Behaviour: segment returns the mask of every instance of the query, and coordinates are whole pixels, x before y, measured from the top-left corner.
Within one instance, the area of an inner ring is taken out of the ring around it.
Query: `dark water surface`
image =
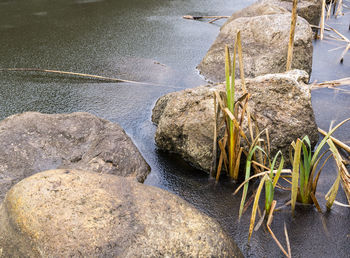
[[[255,1],[191,0],[120,0],[116,1],[70,0],[0,0],[0,67],[30,67],[87,73],[154,83],[149,85],[138,85],[126,83],[111,83],[68,76],[28,72],[0,72],[0,119],[16,113],[27,111],[37,111],[47,113],[61,113],[79,111],[86,111],[120,124],[132,138],[153,170],[145,183],[169,190],[184,198],[201,210],[218,220],[234,239],[247,257],[281,257],[281,253],[267,232],[262,228],[254,234],[248,246],[247,241],[249,218],[245,217],[237,223],[239,198],[231,195],[235,186],[224,181],[216,185],[203,173],[191,168],[178,158],[157,151],[153,138],[156,129],[150,120],[152,107],[158,97],[174,90],[193,87],[206,83],[195,68],[218,34],[220,22],[214,24],[185,20],[181,18],[184,14],[201,15],[229,15]],[[295,218],[291,218],[289,208],[277,214],[271,227],[284,245],[283,222],[287,224],[294,257],[350,257],[350,209],[335,206],[330,213],[319,214],[313,207],[298,208]],[[328,89],[323,89],[311,93],[318,126],[327,130],[332,120],[338,122],[350,116],[350,93]],[[338,64],[337,60],[343,50],[327,51],[340,46],[337,41],[315,42],[313,73],[311,80],[323,81],[350,76],[350,57],[348,53],[343,65]],[[330,163],[320,179],[318,199],[324,204],[322,195],[326,193],[335,177],[335,165]],[[350,39],[349,15],[329,21]],[[350,125],[337,130],[336,136],[350,145]],[[346,203],[345,195],[341,189],[337,198],[340,202]],[[283,193],[277,193],[283,201],[289,198]],[[350,90],[350,86],[341,88]]]

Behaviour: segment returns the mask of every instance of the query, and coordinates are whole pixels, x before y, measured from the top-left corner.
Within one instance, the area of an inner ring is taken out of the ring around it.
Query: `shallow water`
[[[174,90],[194,87],[206,83],[195,68],[214,40],[223,21],[212,24],[181,19],[182,15],[229,15],[255,1],[186,0],[121,0],[116,1],[90,0],[62,0],[58,1],[38,0],[0,0],[0,67],[30,67],[87,73],[138,81],[151,82],[150,86],[125,83],[111,83],[68,76],[26,72],[0,72],[0,119],[16,113],[27,111],[38,111],[48,113],[59,113],[79,111],[86,111],[120,124],[133,139],[153,170],[145,183],[166,189],[177,194],[219,221],[223,227],[235,240],[247,257],[278,257],[282,255],[264,228],[254,233],[251,243],[247,245],[248,217],[237,223],[239,196],[231,196],[235,186],[225,180],[216,185],[205,173],[195,170],[176,157],[157,150],[153,139],[155,128],[150,119],[153,106],[158,97]],[[279,239],[285,239],[281,229],[286,221],[292,246],[292,254],[296,257],[350,257],[350,210],[336,206],[330,213],[318,214],[313,207],[299,207],[295,218],[291,218],[289,208],[275,216],[272,228]],[[321,89],[312,92],[313,105],[318,126],[327,130],[332,120],[340,121],[350,116],[350,93],[328,89]],[[350,76],[350,58],[348,53],[342,66],[336,62],[342,50],[327,51],[340,45],[336,41],[315,42],[313,71],[311,81],[322,81]],[[320,180],[318,199],[322,200],[321,194],[327,192],[335,176],[333,163],[329,165]],[[349,19],[349,15],[331,21],[341,32],[350,37],[347,27]],[[350,142],[350,131],[348,126],[339,129],[335,135],[342,140]],[[341,189],[337,199],[345,203],[346,199]],[[289,198],[283,193],[277,193],[283,201]],[[341,88],[350,90],[350,86]]]

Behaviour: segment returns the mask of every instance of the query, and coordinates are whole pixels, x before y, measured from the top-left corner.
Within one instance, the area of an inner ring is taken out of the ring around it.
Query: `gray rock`
[[[226,25],[238,18],[245,17],[252,17],[264,15],[278,14],[283,13],[288,13],[288,11],[284,8],[277,5],[271,0],[267,0],[264,2],[259,1],[241,10],[234,13],[230,16],[222,27],[221,29]]]
[[[297,9],[297,14],[307,20],[310,24],[314,25],[318,25],[320,21],[320,18],[322,10],[322,0],[298,0]],[[260,2],[265,3],[273,4],[277,6],[281,7],[291,12],[292,10],[293,0],[260,0]]]
[[[308,79],[307,73],[300,70],[292,70],[287,73],[266,75],[246,80],[247,91],[251,94],[248,106],[257,119],[260,130],[267,128],[269,132],[272,155],[281,149],[288,162],[290,143],[300,137],[308,135],[312,143],[316,145],[318,134],[311,102],[311,95],[309,87],[306,83]],[[210,170],[212,155],[213,139],[214,117],[213,90],[225,91],[224,85],[209,85],[167,94],[158,100],[153,110],[152,121],[158,125],[155,137],[157,145],[160,149],[180,154],[186,160],[196,167],[206,171]],[[236,80],[236,98],[242,96],[240,80]],[[248,128],[243,128],[248,136]]]
[[[291,21],[291,13],[278,14],[264,15],[252,17],[243,17],[235,19],[223,27],[215,41],[197,68],[208,79],[214,82],[221,82],[225,80],[224,70],[224,45],[232,47],[235,39],[237,30],[241,31],[243,53],[244,71],[246,77],[254,78],[259,75],[284,72],[286,68],[287,53],[289,38],[289,32]],[[313,49],[312,42],[312,31],[310,26],[305,19],[298,16],[295,34],[293,57],[292,68],[304,70],[310,74],[312,65],[312,53]],[[239,76],[238,59],[237,61],[236,76]]]
[[[141,184],[131,179],[110,175],[71,170],[52,170],[36,174],[23,180],[10,189],[0,207],[0,257],[243,257],[240,251],[232,240],[213,219],[203,214],[178,197],[161,189]]]
[[[87,170],[100,173],[107,173],[130,177],[136,177],[138,181],[143,182],[150,171],[149,167],[131,140],[120,126],[87,113],[57,114],[51,115],[31,112],[8,117],[0,122],[0,202],[11,186],[24,178],[41,171],[58,168],[71,168]]]

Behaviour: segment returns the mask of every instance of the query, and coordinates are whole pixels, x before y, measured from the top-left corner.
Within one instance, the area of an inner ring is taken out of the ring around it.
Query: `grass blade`
[[[328,193],[326,195],[326,200],[327,200],[326,204],[327,210],[330,210],[332,205],[335,200],[339,188],[341,177],[340,175],[344,165],[342,161],[342,159],[339,153],[332,140],[328,138],[327,142],[332,152],[338,168],[338,174],[336,179]]]
[[[249,231],[248,242],[249,242],[253,231],[255,222],[256,214],[258,206],[258,204],[260,197],[261,192],[264,185],[265,180],[268,180],[268,176],[266,174],[262,179],[258,187],[255,197],[253,205],[252,213],[250,223]]]
[[[313,156],[311,161],[310,166],[312,166],[314,165],[317,158],[323,146],[324,146],[328,139],[334,132],[336,130],[342,125],[347,122],[350,121],[350,118],[344,120],[337,125],[331,130],[327,133],[327,134],[322,140],[316,149]]]
[[[249,152],[246,164],[246,169],[245,180],[249,179],[251,172],[251,167],[252,157],[255,151],[259,148],[262,149],[258,146],[254,146],[254,148]],[[240,207],[239,214],[239,219],[241,218],[247,194],[249,184],[247,181],[244,185],[243,193],[242,195]]]
[[[302,143],[300,139],[298,139],[295,146],[294,157],[293,163],[292,178],[292,185],[291,198],[291,202],[292,214],[294,215],[295,206],[297,198],[298,191],[299,171],[300,157],[301,151],[301,147]]]
[[[237,38],[238,50],[239,62],[240,76],[243,92],[247,92],[245,83],[244,72],[243,57],[242,48],[241,37],[241,33],[239,29],[237,32]]]

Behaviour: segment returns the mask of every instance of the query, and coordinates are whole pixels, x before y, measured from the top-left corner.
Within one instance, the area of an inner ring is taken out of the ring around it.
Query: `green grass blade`
[[[273,184],[270,177],[268,177],[265,181],[265,209],[267,214],[269,214],[273,199],[274,195],[274,191]],[[270,174],[273,174],[271,171]]]
[[[254,146],[254,148],[249,152],[248,157],[246,163],[245,180],[249,179],[251,172],[251,162],[253,155],[257,148],[258,149],[262,149],[258,146]],[[243,211],[246,198],[249,184],[249,182],[247,181],[244,186],[240,206],[239,215],[239,219],[241,218]]]
[[[273,187],[275,187],[278,182],[280,176],[284,165],[284,159],[282,153],[281,154],[281,159],[279,167],[273,181]]]

